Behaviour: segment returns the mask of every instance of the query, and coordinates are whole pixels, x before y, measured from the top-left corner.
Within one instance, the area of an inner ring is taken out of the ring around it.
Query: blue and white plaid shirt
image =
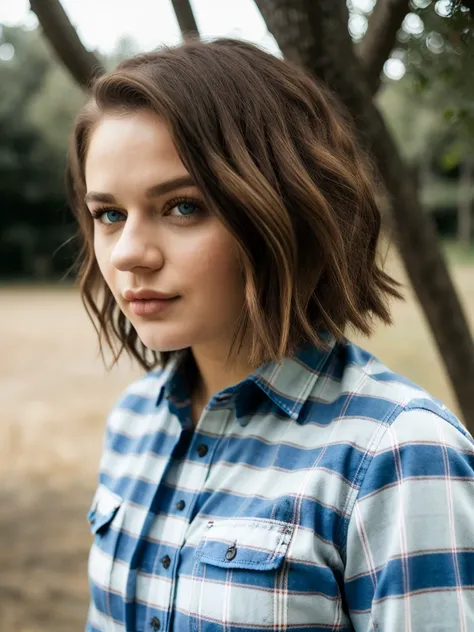
[[[266,631],[369,632],[473,631],[474,627],[474,442],[455,416],[429,394],[387,369],[377,359],[351,343],[332,343],[329,352],[306,348],[295,358],[265,365],[240,384],[214,395],[193,432],[184,351],[163,371],[151,372],[130,386],[109,416],[99,484],[89,515],[94,540],[89,563],[91,594],[87,631],[260,632]]]

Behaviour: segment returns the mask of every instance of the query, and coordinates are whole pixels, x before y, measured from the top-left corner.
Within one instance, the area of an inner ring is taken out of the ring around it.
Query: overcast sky
[[[180,42],[180,32],[170,0],[61,0],[63,6],[87,48],[99,49],[104,52],[109,52],[121,36],[132,36],[136,41],[141,51],[155,48],[161,43],[171,44]],[[253,0],[191,0],[199,30],[203,37],[233,36],[249,40],[264,46],[272,52],[279,51],[273,38],[268,32],[264,22]],[[34,26],[37,22],[35,16],[30,13],[28,0],[0,0],[0,24],[24,24]]]

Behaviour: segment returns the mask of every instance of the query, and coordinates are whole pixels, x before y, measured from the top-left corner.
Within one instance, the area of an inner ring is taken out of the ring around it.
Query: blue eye
[[[180,215],[182,216],[186,216],[190,215],[199,209],[198,205],[191,202],[185,201],[176,204],[174,208],[178,209]]]
[[[110,210],[112,211],[106,211],[104,215],[109,221],[105,223],[115,223],[121,219],[122,213],[119,212],[115,210]]]
[[[169,201],[166,207],[164,214],[177,220],[189,220],[193,219],[203,211],[202,204],[201,202],[192,200],[191,198],[177,198]]]
[[[108,225],[115,223],[117,223],[123,219],[124,215],[123,213],[117,210],[110,208],[100,208],[92,212],[93,219],[103,224]]]

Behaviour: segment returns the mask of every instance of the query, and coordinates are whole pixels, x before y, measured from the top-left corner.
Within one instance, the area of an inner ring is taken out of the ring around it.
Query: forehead
[[[108,114],[102,117],[91,134],[85,162],[85,174],[87,189],[109,192],[129,183],[139,185],[145,188],[168,178],[186,174],[187,172],[178,154],[171,135],[164,121],[151,112],[142,111],[131,115],[123,116]]]

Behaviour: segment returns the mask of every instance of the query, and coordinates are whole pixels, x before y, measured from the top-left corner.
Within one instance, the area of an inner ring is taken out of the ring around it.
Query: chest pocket
[[[90,553],[88,569],[91,592],[91,598],[98,612],[119,619],[118,613],[114,612],[113,595],[122,591],[124,578],[124,565],[116,564],[116,559],[120,540],[124,514],[123,499],[103,485],[99,485],[96,492],[87,518],[89,522],[91,532],[95,537]]]
[[[261,519],[233,519],[210,521],[197,549],[191,589],[191,629],[203,631],[214,629],[214,623],[239,627],[267,627],[272,629],[286,622],[286,597],[284,589],[287,582],[288,566],[284,561],[293,532],[293,526],[283,522]]]

